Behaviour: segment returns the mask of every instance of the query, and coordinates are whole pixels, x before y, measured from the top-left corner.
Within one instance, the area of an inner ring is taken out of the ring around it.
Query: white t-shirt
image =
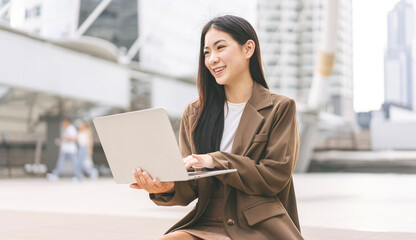
[[[85,131],[80,131],[77,136],[77,141],[79,146],[82,147],[88,147],[89,143],[89,137],[87,132]]]
[[[224,105],[224,127],[223,134],[220,147],[220,151],[226,152],[230,153],[231,151],[236,132],[244,109],[246,104],[246,102],[242,103],[234,104],[236,103],[231,103],[227,101]],[[228,103],[228,107],[227,109],[227,105]]]
[[[77,151],[77,146],[75,140],[77,136],[77,132],[76,128],[72,125],[70,125],[64,129],[63,138],[62,137],[61,147],[61,151],[67,153],[76,153]],[[67,137],[69,137],[74,139],[74,141],[68,141],[64,139]]]

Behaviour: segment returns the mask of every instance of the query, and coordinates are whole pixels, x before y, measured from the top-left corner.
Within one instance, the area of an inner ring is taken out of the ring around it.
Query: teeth
[[[218,72],[223,70],[224,69],[226,68],[224,67],[223,67],[219,69],[215,69],[214,72]]]

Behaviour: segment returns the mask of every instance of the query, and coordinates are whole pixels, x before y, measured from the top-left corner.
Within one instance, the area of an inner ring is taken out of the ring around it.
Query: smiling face
[[[211,26],[211,29],[206,33],[205,38],[204,54],[205,58],[205,65],[210,72],[215,78],[217,83],[221,85],[232,85],[242,77],[245,73],[249,72],[249,61],[252,54],[248,54],[244,47],[233,39],[230,34],[217,30]]]

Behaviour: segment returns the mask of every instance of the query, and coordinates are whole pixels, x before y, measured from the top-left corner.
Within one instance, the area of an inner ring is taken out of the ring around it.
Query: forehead
[[[205,38],[205,47],[210,47],[220,40],[224,40],[227,42],[234,41],[230,34],[226,33],[227,32],[220,31],[214,28],[212,28],[206,33]]]

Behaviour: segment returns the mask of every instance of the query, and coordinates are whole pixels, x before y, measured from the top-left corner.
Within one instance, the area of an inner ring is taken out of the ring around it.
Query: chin
[[[217,84],[222,85],[226,85],[227,83],[227,79],[219,78],[221,79],[215,79],[217,83]]]

